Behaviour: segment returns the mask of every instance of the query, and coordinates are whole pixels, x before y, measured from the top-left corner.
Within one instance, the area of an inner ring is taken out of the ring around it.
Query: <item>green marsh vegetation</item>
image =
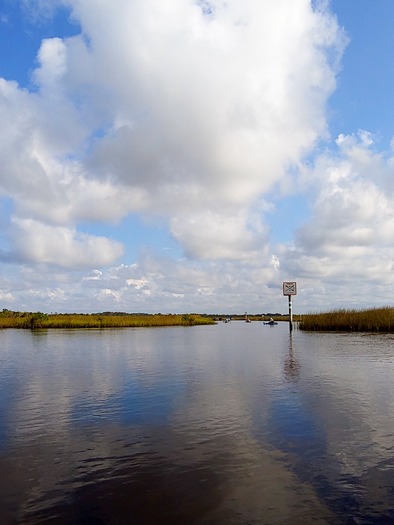
[[[334,310],[329,312],[303,315],[299,323],[298,328],[302,330],[315,331],[334,331],[394,333],[394,307],[381,307],[370,309],[360,310],[344,309]]]
[[[71,314],[47,314],[40,312],[15,312],[8,310],[3,310],[0,314],[0,328],[40,329],[59,328],[115,328],[138,327],[184,326],[189,326],[213,324],[216,323],[212,318],[197,314],[139,314],[113,313],[109,312],[93,314],[79,314],[75,313]]]

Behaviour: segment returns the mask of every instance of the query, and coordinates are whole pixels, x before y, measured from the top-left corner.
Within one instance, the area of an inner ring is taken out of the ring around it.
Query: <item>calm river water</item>
[[[58,524],[63,525],[117,525],[208,524],[212,525],[299,524],[394,524],[394,336],[355,334],[310,334],[295,330],[291,336],[286,323],[271,327],[258,322],[246,323],[239,321],[214,326],[180,328],[28,331],[4,330],[0,332],[0,519],[2,525]]]

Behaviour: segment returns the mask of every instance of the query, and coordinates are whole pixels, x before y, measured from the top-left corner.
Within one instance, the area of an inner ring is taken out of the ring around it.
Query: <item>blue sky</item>
[[[177,0],[160,4],[151,0],[118,0],[110,5],[85,0],[0,0],[0,112],[2,124],[0,154],[0,304],[7,309],[41,311],[251,312],[287,311],[286,299],[282,295],[282,281],[298,281],[294,312],[320,311],[339,307],[359,308],[392,304],[394,255],[394,172],[393,138],[394,38],[391,30],[394,14],[392,0],[333,0],[329,2],[248,0],[213,1]]]
[[[394,87],[393,55],[394,47],[394,40],[391,30],[394,10],[392,2],[385,0],[374,2],[367,0],[332,0],[331,5],[338,18],[339,23],[344,27],[350,40],[342,59],[342,67],[338,80],[338,88],[331,98],[330,104],[335,114],[331,126],[333,132],[350,134],[359,129],[367,129],[380,137],[383,146],[388,147],[393,134],[391,121],[394,113],[394,101],[391,95]]]

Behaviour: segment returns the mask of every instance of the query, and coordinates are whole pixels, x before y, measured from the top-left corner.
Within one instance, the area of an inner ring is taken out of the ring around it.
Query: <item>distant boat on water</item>
[[[275,321],[271,318],[268,322],[264,322],[265,325],[276,325],[279,323]]]

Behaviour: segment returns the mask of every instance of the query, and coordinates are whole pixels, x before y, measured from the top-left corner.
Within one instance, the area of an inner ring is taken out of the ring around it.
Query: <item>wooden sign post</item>
[[[293,327],[292,304],[292,296],[297,294],[297,286],[296,282],[283,282],[283,295],[288,296],[289,310],[289,326],[290,332],[292,331]]]

